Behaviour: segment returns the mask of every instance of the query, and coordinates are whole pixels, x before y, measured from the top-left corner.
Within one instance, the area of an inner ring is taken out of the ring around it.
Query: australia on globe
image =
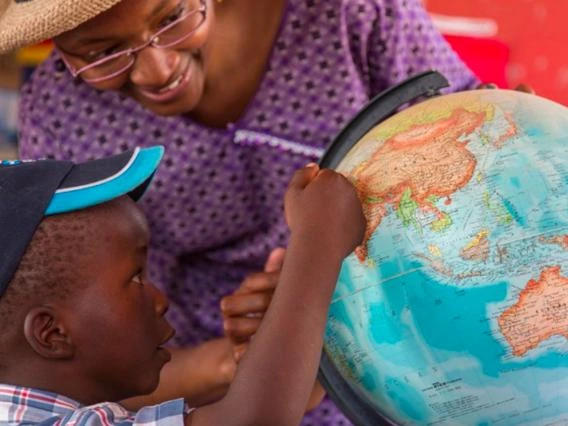
[[[325,354],[357,395],[396,425],[568,425],[568,108],[534,95],[502,90],[476,90],[432,98],[404,110],[376,126],[351,148],[336,168],[356,185],[368,223],[364,243],[344,262],[331,305],[325,339]]]

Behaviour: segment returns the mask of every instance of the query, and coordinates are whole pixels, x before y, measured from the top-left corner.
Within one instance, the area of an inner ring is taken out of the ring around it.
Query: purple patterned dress
[[[286,245],[287,231],[282,212],[284,191],[294,170],[318,158],[343,125],[375,94],[415,73],[434,68],[442,72],[452,83],[451,92],[476,86],[478,81],[457,57],[434,29],[419,0],[290,0],[259,89],[240,120],[222,129],[204,127],[185,116],[163,117],[152,115],[133,100],[115,92],[100,92],[69,76],[55,54],[37,70],[22,92],[21,119],[21,158],[48,157],[81,161],[120,152],[138,145],[164,144],[167,154],[142,204],[152,229],[151,275],[164,289],[171,300],[170,319],[177,329],[176,344],[194,344],[222,334],[219,299],[234,290],[248,272],[261,270],[270,249]],[[350,424],[328,400],[306,417],[304,425],[345,425]]]

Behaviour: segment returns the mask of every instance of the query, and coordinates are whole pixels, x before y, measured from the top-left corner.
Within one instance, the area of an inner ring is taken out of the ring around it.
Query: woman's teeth
[[[167,86],[159,90],[159,93],[161,93],[174,89],[179,86],[183,78],[183,75],[180,75],[179,77]]]

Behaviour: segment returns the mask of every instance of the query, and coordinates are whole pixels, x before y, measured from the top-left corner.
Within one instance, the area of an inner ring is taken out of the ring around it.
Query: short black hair
[[[59,300],[67,297],[73,289],[80,286],[80,272],[78,268],[78,259],[82,256],[88,255],[90,237],[95,231],[91,223],[95,220],[90,209],[45,218],[38,227],[6,291],[0,298],[0,321],[6,324],[13,323],[12,317],[27,300]],[[2,340],[0,331],[0,343]]]

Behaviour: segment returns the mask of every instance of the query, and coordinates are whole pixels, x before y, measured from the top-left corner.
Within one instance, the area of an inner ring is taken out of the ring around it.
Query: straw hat
[[[0,0],[0,53],[6,52],[25,45],[31,44],[49,39],[72,29],[94,17],[122,0]]]

